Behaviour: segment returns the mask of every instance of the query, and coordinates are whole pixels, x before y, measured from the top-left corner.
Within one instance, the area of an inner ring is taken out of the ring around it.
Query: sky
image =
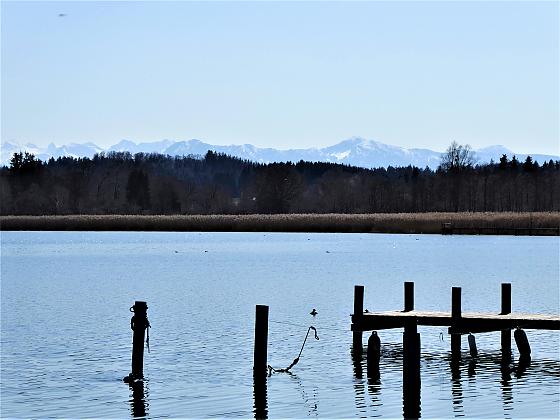
[[[356,135],[398,146],[442,151],[453,141],[478,148],[500,144],[518,153],[560,154],[560,129],[559,2],[249,2],[1,2],[1,141],[41,145],[93,142],[104,148],[124,139],[140,142],[165,139],[184,140],[195,138],[217,145],[249,143],[260,147],[289,148],[324,147]]]

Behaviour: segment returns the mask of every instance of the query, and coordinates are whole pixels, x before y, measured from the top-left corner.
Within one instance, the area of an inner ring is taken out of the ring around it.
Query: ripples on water
[[[422,343],[420,393],[403,406],[402,330],[379,331],[383,347],[378,371],[368,366],[366,357],[352,352],[349,328],[354,284],[365,284],[365,305],[371,310],[399,309],[402,305],[402,281],[409,280],[416,282],[416,307],[428,310],[449,310],[451,286],[463,286],[463,310],[495,311],[500,305],[500,282],[512,282],[513,311],[559,313],[558,238],[482,237],[456,237],[404,235],[111,233],[2,232],[1,289],[1,417],[121,418],[126,417],[250,417],[265,413],[272,418],[332,417],[402,417],[404,410],[415,410],[425,418],[465,416],[479,418],[559,417],[560,361],[558,332],[527,331],[534,356],[526,367],[518,363],[515,345],[513,362],[502,364],[499,333],[476,334],[479,356],[471,359],[465,337],[461,359],[452,360],[447,332],[439,327],[419,327]],[[287,367],[298,353],[309,324],[316,326],[321,340],[308,340],[299,362],[290,374],[275,373],[255,392],[252,374],[254,304],[270,304],[268,362],[275,367]],[[147,300],[149,308],[151,352],[145,354],[145,382],[129,386],[121,380],[130,370],[131,337],[128,307],[136,300]],[[320,313],[313,319],[308,312],[315,306]]]

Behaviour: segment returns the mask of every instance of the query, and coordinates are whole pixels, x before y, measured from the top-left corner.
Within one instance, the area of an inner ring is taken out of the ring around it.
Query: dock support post
[[[452,320],[452,327],[458,327],[461,319],[461,287],[452,287],[452,308],[451,312]],[[452,354],[456,357],[460,357],[461,345],[461,334],[457,333],[451,333],[451,348]]]
[[[255,419],[265,419],[268,417],[267,404],[267,352],[268,328],[268,323],[269,307],[265,305],[256,305],[254,351],[253,379],[254,381],[254,411]]]
[[[355,285],[354,290],[354,311],[353,313],[355,318],[363,315],[364,286],[359,285]],[[353,352],[363,352],[362,337],[362,331],[353,331]]]
[[[404,285],[404,311],[406,312],[415,310],[414,309],[414,282],[405,282]]]
[[[417,321],[415,318],[405,325],[403,336],[403,416],[406,418],[420,418],[420,390],[421,386],[420,365],[420,335],[417,331]]]
[[[131,368],[131,373],[123,379],[123,381],[132,383],[136,379],[143,379],[143,366],[144,344],[145,330],[150,326],[147,317],[147,310],[148,308],[146,302],[142,301],[135,301],[135,303],[129,310],[134,313],[131,319],[130,324],[133,331],[132,359]]]
[[[501,315],[506,315],[511,313],[511,283],[501,283]],[[501,331],[501,344],[502,358],[504,362],[509,362],[511,359],[511,329],[506,329]]]

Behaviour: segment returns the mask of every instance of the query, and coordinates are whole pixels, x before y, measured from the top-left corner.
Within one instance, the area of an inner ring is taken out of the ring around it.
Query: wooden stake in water
[[[135,301],[135,304],[129,310],[134,313],[131,319],[131,328],[133,331],[132,365],[132,370],[129,376],[122,379],[126,382],[131,382],[137,379],[143,379],[143,363],[145,330],[149,325],[147,317],[147,310],[148,308],[146,302],[142,301]]]
[[[268,329],[268,323],[269,307],[265,305],[256,305],[255,322],[254,351],[253,377],[254,385],[254,409],[255,419],[265,419],[268,417],[267,402],[267,351]]]
[[[256,305],[255,331],[254,348],[254,364],[253,368],[255,377],[266,376],[267,370],[267,348],[268,326],[269,307],[265,305]]]

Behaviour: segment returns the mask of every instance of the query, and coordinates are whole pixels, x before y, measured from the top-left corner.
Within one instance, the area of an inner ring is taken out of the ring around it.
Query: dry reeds
[[[0,216],[0,230],[7,231],[28,230],[47,231],[194,231],[245,232],[357,232],[380,233],[413,233],[438,234],[442,232],[442,224],[449,223],[455,228],[455,233],[480,233],[558,235],[560,216],[559,212],[538,212],[533,213],[408,213],[386,214],[292,214],[270,215],[164,215],[157,216],[125,215],[80,215],[58,216]]]

